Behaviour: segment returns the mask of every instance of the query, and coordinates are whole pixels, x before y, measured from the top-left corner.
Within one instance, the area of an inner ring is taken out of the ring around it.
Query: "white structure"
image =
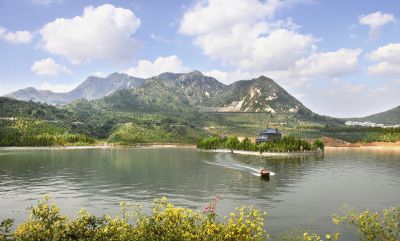
[[[371,122],[364,122],[350,121],[346,121],[345,125],[348,126],[355,126],[372,127],[390,128],[399,128],[400,126],[400,124],[396,125],[389,125],[379,124]]]

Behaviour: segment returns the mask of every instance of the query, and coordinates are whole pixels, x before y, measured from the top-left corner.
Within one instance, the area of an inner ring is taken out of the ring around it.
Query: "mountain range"
[[[114,73],[104,78],[92,76],[88,77],[84,82],[74,89],[66,93],[57,93],[47,90],[38,90],[31,87],[15,91],[5,96],[11,98],[19,100],[38,102],[54,105],[64,105],[79,99],[93,100],[105,97],[113,98],[125,92],[117,92],[121,90],[126,90],[132,94],[135,99],[134,103],[141,105],[171,105],[185,107],[195,107],[199,110],[209,112],[256,112],[283,113],[312,112],[299,101],[292,96],[275,82],[271,79],[264,76],[255,79],[238,81],[230,85],[226,85],[211,77],[206,76],[197,70],[186,74],[164,73],[154,77],[146,79],[132,77],[125,74],[118,73]]]
[[[203,75],[200,71],[194,71],[187,73],[164,73],[147,79],[137,78],[121,73],[113,73],[104,78],[93,76],[88,77],[84,82],[70,92],[58,93],[46,90],[38,90],[31,87],[13,92],[4,96],[19,100],[38,102],[54,105],[66,105],[79,99],[90,100],[93,104],[110,110],[151,112],[186,111],[193,110],[201,112],[226,113],[262,113],[294,115],[303,119],[317,121],[335,118],[324,117],[312,112],[273,80],[264,76],[249,80],[242,80],[226,85],[211,77]],[[386,124],[400,124],[400,107],[391,110],[371,116],[355,119],[361,121],[368,121]]]
[[[144,83],[144,79],[132,77],[125,74],[113,73],[104,78],[93,76],[88,77],[84,82],[74,89],[65,93],[57,93],[47,90],[38,90],[32,87],[30,87],[16,91],[4,96],[19,100],[30,101],[50,104],[55,105],[65,105],[75,100],[82,99],[92,100],[106,96],[119,90],[131,88],[142,85]]]

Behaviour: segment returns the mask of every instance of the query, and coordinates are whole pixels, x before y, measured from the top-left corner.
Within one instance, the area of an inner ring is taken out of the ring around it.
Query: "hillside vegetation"
[[[344,126],[344,120],[318,115],[310,110],[271,79],[263,76],[250,80],[238,81],[230,85],[226,85],[197,71],[184,74],[166,73],[144,80],[117,73],[111,74],[105,78],[91,77],[71,92],[77,99],[64,106],[55,106],[27,101],[22,101],[0,97],[0,128],[1,138],[0,145],[33,145],[37,139],[36,145],[54,145],[71,144],[71,140],[77,138],[73,143],[92,143],[94,139],[115,144],[162,143],[196,143],[197,139],[215,135],[234,135],[242,137],[248,136],[254,138],[260,130],[270,127],[278,128],[286,134],[301,138],[320,138],[326,136],[352,142],[396,141],[400,139],[398,129],[370,129],[354,127],[348,128]],[[68,135],[74,135],[72,139],[59,141]],[[396,115],[396,108],[391,112],[394,119]],[[42,138],[50,140],[42,142]]]
[[[364,122],[371,122],[380,124],[391,125],[396,125],[400,124],[400,106],[394,108],[387,111],[368,116],[361,118],[353,118],[348,120],[350,120]]]

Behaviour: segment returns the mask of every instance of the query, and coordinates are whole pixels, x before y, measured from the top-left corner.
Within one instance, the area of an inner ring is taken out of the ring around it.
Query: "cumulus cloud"
[[[358,56],[362,53],[362,49],[345,49],[343,48],[336,51],[328,52],[317,52],[312,54],[308,57],[300,60],[296,62],[294,70],[298,75],[310,77],[314,76],[321,77],[329,77],[333,78],[335,77],[347,75],[355,72],[358,68]]]
[[[135,77],[146,78],[155,76],[165,72],[186,72],[190,69],[184,66],[183,65],[182,60],[175,55],[164,57],[159,57],[152,62],[147,60],[140,60],[137,65],[123,72],[127,74]]]
[[[359,49],[338,49],[340,50],[329,52],[315,52],[304,58],[297,60],[292,67],[282,71],[268,71],[250,72],[239,69],[229,72],[214,70],[205,73],[205,74],[213,77],[224,83],[231,83],[238,80],[255,78],[261,75],[265,75],[278,81],[288,87],[297,87],[303,85],[313,78],[329,78],[331,79],[351,74],[358,70],[358,59],[363,50]]]
[[[188,11],[184,15],[180,25],[179,32],[189,35],[203,35],[212,32],[218,32],[234,26],[238,23],[242,23],[253,24],[268,17],[272,17],[275,12],[283,3],[283,1],[274,0],[263,3],[257,0],[210,0],[206,1],[200,1]],[[220,10],[224,8],[224,12]]]
[[[212,77],[218,80],[223,83],[228,84],[230,84],[236,81],[241,80],[247,80],[255,78],[262,74],[256,73],[244,72],[240,70],[230,71],[223,71],[215,69],[215,70],[208,71],[204,72],[204,75]]]
[[[0,26],[0,39],[2,39],[8,42],[16,44],[23,44],[31,42],[32,38],[33,38],[33,34],[28,31],[17,31],[13,32],[8,30],[5,28]]]
[[[395,22],[395,18],[393,14],[383,13],[379,12],[372,13],[367,15],[360,16],[359,19],[359,23],[362,25],[367,25],[370,29],[369,33],[371,38],[375,38],[379,36],[380,32],[380,28],[385,25],[392,22]]]
[[[400,43],[394,44],[393,43],[380,47],[371,53],[367,54],[367,59],[377,62],[379,62],[368,67],[368,74],[381,75],[386,75],[390,76],[391,75],[400,76]]]
[[[122,61],[130,59],[139,45],[137,41],[132,36],[139,27],[141,22],[130,9],[118,8],[110,4],[106,4],[98,7],[89,6],[84,9],[83,15],[68,19],[64,18],[59,18],[52,22],[48,23],[41,28],[40,33],[42,38],[40,42],[40,47],[49,52],[55,54],[68,58],[72,63],[77,64],[94,60],[118,61]]]
[[[51,58],[48,58],[36,61],[35,61],[31,68],[31,72],[32,71],[39,75],[56,76],[63,73],[66,74],[71,74],[71,70],[64,66],[58,64]]]
[[[319,52],[316,45],[320,40],[311,35],[298,32],[302,28],[295,24],[290,18],[285,20],[274,20],[274,14],[280,9],[297,1],[286,1],[272,0],[268,1],[248,0],[206,0],[199,2],[185,12],[181,20],[179,33],[193,37],[193,43],[202,49],[204,54],[219,61],[225,65],[233,66],[236,70],[227,72],[218,70],[213,70],[206,73],[226,83],[230,83],[239,79],[247,79],[262,75],[273,78],[288,87],[301,86],[314,77],[332,78],[349,74],[358,70],[358,57],[362,51],[361,49],[341,49],[329,52]],[[221,12],[220,8],[226,10]]]
[[[387,62],[381,62],[374,65],[369,66],[368,69],[368,74],[377,75],[400,75],[400,65],[396,64],[392,64]]]
[[[268,21],[278,9],[286,5],[289,1],[284,1],[272,0],[264,2],[256,0],[210,0],[199,2],[185,13],[181,21],[179,31],[180,33],[194,37],[194,44],[200,47],[204,53],[214,59],[220,60],[224,63],[243,69],[251,71],[259,71],[284,69],[294,64],[296,60],[304,56],[313,49],[314,45],[317,41],[312,35],[297,33],[298,26],[293,24],[292,20],[272,22]],[[221,12],[220,9],[226,10]]]
[[[387,45],[380,47],[374,51],[368,54],[367,56],[370,60],[377,61],[382,61],[400,64],[400,43],[394,44],[392,43]]]

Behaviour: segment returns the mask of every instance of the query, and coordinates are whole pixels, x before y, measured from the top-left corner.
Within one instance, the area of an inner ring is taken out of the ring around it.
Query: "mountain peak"
[[[105,78],[117,78],[126,77],[130,77],[130,76],[124,73],[115,72],[110,74]]]
[[[198,70],[194,70],[192,71],[186,74],[190,75],[199,76],[204,76],[202,72]]]
[[[28,87],[21,90],[30,91],[37,91],[37,89],[33,87]]]

